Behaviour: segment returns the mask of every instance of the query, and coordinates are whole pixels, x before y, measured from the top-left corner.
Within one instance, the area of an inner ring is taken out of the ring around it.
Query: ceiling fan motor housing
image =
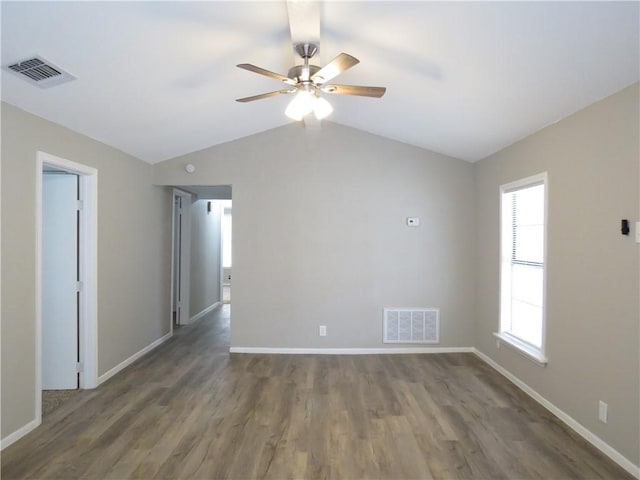
[[[296,80],[296,82],[308,82],[313,75],[320,70],[320,66],[306,64],[304,65],[297,65],[289,69],[287,76],[292,79]]]

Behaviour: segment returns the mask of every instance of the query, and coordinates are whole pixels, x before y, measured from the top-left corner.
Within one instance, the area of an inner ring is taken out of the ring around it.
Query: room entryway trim
[[[171,275],[171,301],[170,324],[172,333],[174,323],[173,312],[176,312],[176,324],[185,325],[190,323],[190,276],[191,234],[191,208],[192,194],[173,187],[172,236]],[[180,207],[176,206],[176,199],[180,199]],[[176,257],[179,264],[176,269]]]
[[[42,210],[43,168],[46,164],[78,175],[80,180],[80,196],[82,204],[80,211],[80,235],[82,246],[80,250],[80,276],[82,283],[80,309],[80,323],[79,350],[82,367],[79,378],[80,389],[90,389],[98,386],[97,285],[97,169],[43,152],[38,151],[36,157],[36,203],[35,207],[36,257],[35,287],[36,309],[36,340],[35,419],[38,426],[41,422],[42,416],[42,298],[42,224],[43,214]]]

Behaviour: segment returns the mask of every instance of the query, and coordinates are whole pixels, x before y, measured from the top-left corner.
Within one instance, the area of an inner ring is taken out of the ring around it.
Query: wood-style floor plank
[[[42,426],[2,452],[2,478],[167,479],[375,479],[633,479],[626,473],[499,374],[471,354],[330,356],[316,355],[256,355],[228,353],[229,308],[228,304],[191,326],[176,329],[174,337],[96,389],[78,393],[43,420]]]

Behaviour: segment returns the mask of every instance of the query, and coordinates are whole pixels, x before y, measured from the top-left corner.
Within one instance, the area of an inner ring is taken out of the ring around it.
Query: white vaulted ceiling
[[[361,63],[335,79],[337,83],[388,87],[382,99],[327,95],[335,110],[328,120],[470,161],[478,160],[572,113],[639,80],[639,2],[345,2],[329,1],[320,6],[320,56],[311,62],[322,66],[342,51],[357,57]],[[2,66],[39,54],[77,77],[74,81],[47,89],[32,86],[8,72],[2,71],[2,100],[153,163],[289,123],[283,112],[291,96],[281,96],[241,105],[234,99],[283,88],[275,80],[236,68],[237,63],[250,63],[284,74],[297,60],[292,52],[286,2],[2,2]]]

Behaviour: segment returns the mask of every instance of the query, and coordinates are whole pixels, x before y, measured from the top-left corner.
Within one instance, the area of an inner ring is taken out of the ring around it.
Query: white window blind
[[[546,226],[546,174],[505,185],[501,189],[501,289],[500,332],[514,337],[542,354],[544,347],[544,330],[545,234]]]

